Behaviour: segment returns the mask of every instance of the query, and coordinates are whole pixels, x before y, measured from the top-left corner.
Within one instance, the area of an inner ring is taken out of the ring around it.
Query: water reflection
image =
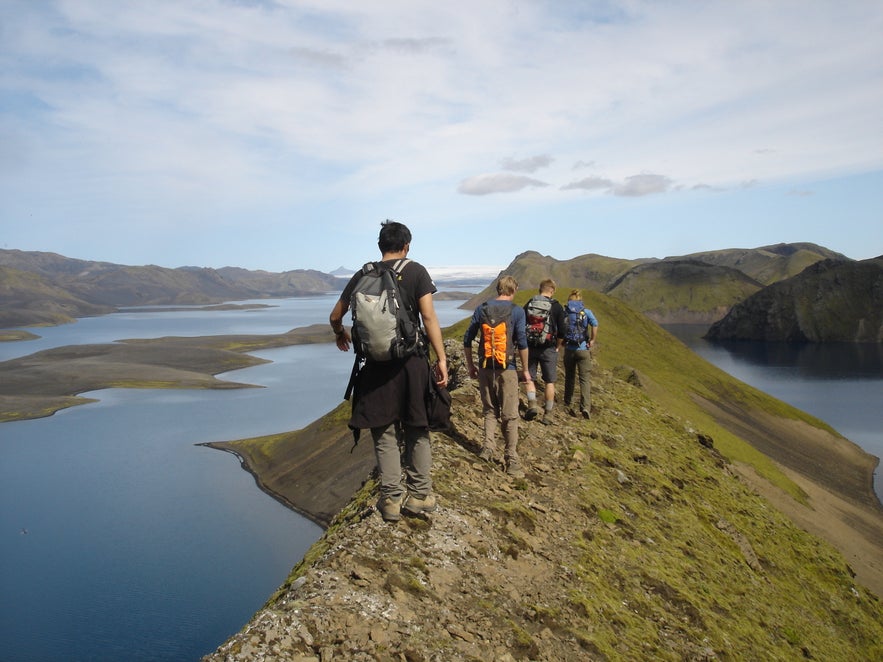
[[[795,343],[773,342],[717,341],[714,343],[728,352],[734,359],[746,362],[756,366],[779,367],[792,367],[797,369],[801,377],[809,379],[835,379],[840,378],[863,379],[879,379],[883,374],[883,345],[874,343]]]

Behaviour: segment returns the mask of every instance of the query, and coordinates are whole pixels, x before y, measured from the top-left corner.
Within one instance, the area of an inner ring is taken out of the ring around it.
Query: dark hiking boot
[[[530,421],[534,419],[538,416],[538,410],[534,404],[529,404],[528,408],[526,411],[524,416],[525,420]]]

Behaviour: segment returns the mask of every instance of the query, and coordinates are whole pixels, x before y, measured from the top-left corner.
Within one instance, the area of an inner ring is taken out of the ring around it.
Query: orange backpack
[[[481,340],[480,344],[481,354],[480,366],[484,368],[506,369],[515,356],[513,340],[512,315],[513,304],[507,301],[499,302],[493,301],[484,303],[481,308],[480,318],[481,324]]]

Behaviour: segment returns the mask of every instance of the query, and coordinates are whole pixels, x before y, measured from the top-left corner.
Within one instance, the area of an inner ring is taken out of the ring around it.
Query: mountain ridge
[[[824,259],[850,259],[812,243],[777,244],[751,249],[722,249],[660,259],[648,258],[625,260],[592,254],[583,255],[563,261],[531,251],[519,254],[504,271],[517,279],[522,289],[535,290],[543,278],[552,277],[559,285],[558,297],[566,298],[568,289],[575,287],[585,291],[609,294],[625,301],[657,322],[664,324],[710,324],[722,318],[736,304],[773,283],[799,273],[808,266]],[[489,286],[464,304],[464,308],[473,307],[482,301],[494,296],[493,287]]]
[[[348,478],[334,483],[340,508],[323,535],[254,618],[203,660],[330,659],[367,660],[581,660],[874,659],[883,654],[879,595],[883,594],[883,514],[869,483],[876,461],[824,424],[741,383],[703,361],[659,327],[615,298],[598,294],[596,309],[605,330],[596,352],[591,420],[570,417],[559,406],[552,426],[520,422],[520,448],[527,475],[522,481],[508,478],[498,463],[479,460],[483,422],[477,386],[465,371],[461,343],[465,321],[445,330],[454,401],[452,432],[434,434],[433,482],[441,504],[437,513],[389,525],[375,512],[376,481],[349,482],[357,494],[348,499],[343,483],[369,474],[374,461],[369,448],[350,458]],[[267,492],[302,506],[326,490],[313,481],[323,466],[344,467],[353,440],[346,426],[349,406],[344,403],[303,430],[211,445],[237,454]],[[777,461],[771,461],[751,444],[780,443]],[[848,479],[859,466],[864,479]]]
[[[248,270],[236,267],[210,268],[187,266],[173,269],[155,266],[131,266],[69,258],[53,253],[0,249],[0,328],[67,323],[77,318],[113,312],[120,307],[156,305],[205,305],[237,300],[317,295],[341,289],[347,280],[313,270],[296,269],[279,273]],[[54,316],[47,315],[46,309],[54,311]],[[28,280],[22,274],[32,274]]]
[[[79,317],[109,313],[123,306],[212,304],[225,301],[320,294],[343,289],[350,270],[340,266],[333,274],[300,269],[277,273],[233,267],[215,269],[189,266],[172,269],[155,266],[130,266],[68,258],[57,254],[3,249],[0,253],[0,328],[65,323]],[[755,249],[725,249],[664,258],[619,259],[591,253],[562,261],[531,250],[519,254],[504,271],[518,278],[523,290],[535,288],[542,279],[551,277],[561,284],[618,296],[660,323],[710,324],[719,320],[735,305],[768,285],[791,277],[822,259],[850,259],[809,242],[763,246]],[[459,274],[452,282],[472,286],[492,282],[494,278],[476,279]],[[491,284],[463,305],[467,309],[493,294]],[[39,280],[24,278],[23,273],[33,273]]]

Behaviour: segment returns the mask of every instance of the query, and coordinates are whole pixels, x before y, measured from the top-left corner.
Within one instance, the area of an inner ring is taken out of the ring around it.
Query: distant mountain
[[[187,267],[172,269],[155,266],[130,266],[73,259],[51,253],[0,250],[0,328],[62,323],[78,317],[104,314],[122,306],[208,304],[226,301],[311,295],[341,290],[354,270],[341,266],[331,274],[310,270],[295,270],[279,273],[230,267],[218,269]],[[736,305],[775,284],[785,282],[806,271],[808,267],[824,262],[846,265],[855,263],[842,255],[811,243],[776,244],[753,249],[726,249],[673,257],[629,260],[589,254],[562,261],[531,250],[520,254],[501,273],[511,274],[519,281],[522,292],[535,291],[540,281],[550,276],[560,285],[556,296],[563,301],[571,288],[580,288],[591,304],[591,292],[601,292],[620,299],[659,323],[712,323],[720,320]],[[447,289],[479,286],[497,278],[469,272],[467,267],[438,267],[433,277]],[[494,282],[461,306],[467,310],[496,295]],[[767,333],[780,336],[782,331],[750,331],[743,320],[734,332],[749,337]],[[805,328],[800,321],[801,332],[789,331],[796,338],[828,337]],[[874,319],[856,316],[862,301],[848,302],[847,319]],[[876,331],[855,329],[860,337],[873,337]],[[811,291],[801,294],[812,299]]]
[[[297,270],[275,273],[228,267],[221,269],[186,267],[172,269],[155,266],[129,266],[69,258],[52,253],[0,249],[0,328],[69,322],[75,318],[112,312],[118,307],[153,305],[208,304],[237,300],[312,295],[341,290],[346,281],[332,275],[310,270]]]
[[[562,261],[531,250],[520,254],[504,269],[500,273],[514,276],[518,282],[520,291],[536,290],[540,281],[546,278],[553,278],[559,285],[557,296],[563,300],[567,295],[566,289],[577,287],[589,290],[602,291],[610,284],[638,265],[653,261],[655,259],[631,260],[612,258],[595,254],[589,254]],[[463,308],[473,308],[484,301],[495,296],[495,279],[491,284],[467,302]]]
[[[811,243],[782,243],[751,249],[728,249],[696,253],[685,256],[664,258],[668,260],[680,261],[685,259],[699,261],[712,265],[737,269],[763,285],[767,285],[796,275],[812,264],[824,259],[836,259],[847,260],[846,256]]]
[[[883,256],[867,260],[830,259],[815,263],[797,275],[764,288],[733,307],[728,314],[709,329],[706,337],[712,339],[815,342],[883,342]]]
[[[733,305],[760,290],[764,286],[738,269],[691,260],[666,261],[637,265],[604,289],[604,293],[617,298],[659,323],[677,323],[710,324],[725,315]]]
[[[31,272],[0,266],[0,328],[55,325],[72,322],[77,318],[106,314],[114,311],[113,307],[84,301],[62,288],[54,285],[38,273]]]
[[[847,260],[844,256],[811,243],[771,245],[753,249],[725,249],[674,257],[627,260],[589,254],[563,261],[531,251],[520,254],[503,272],[515,276],[522,290],[536,290],[541,279],[551,277],[559,284],[557,297],[564,302],[571,288],[582,289],[584,293],[599,292],[619,298],[659,323],[686,323],[709,324],[722,318],[731,307],[770,283],[790,277],[816,262],[831,258]],[[468,308],[496,295],[492,284],[462,307]]]

